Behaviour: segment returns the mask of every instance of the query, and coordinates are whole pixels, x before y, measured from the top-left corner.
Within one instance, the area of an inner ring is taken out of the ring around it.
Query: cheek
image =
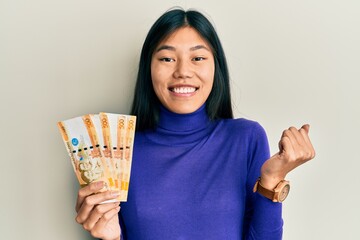
[[[155,90],[156,91],[164,91],[167,89],[167,85],[169,77],[169,73],[168,73],[167,69],[161,68],[154,66],[151,70],[151,76],[153,87]]]
[[[155,92],[159,92],[161,89],[164,83],[163,82],[162,80],[161,82],[161,76],[158,75],[160,74],[152,74],[152,84],[155,91]]]
[[[156,93],[158,92],[159,80],[160,78],[161,80],[160,73],[157,69],[156,66],[155,67],[153,63],[151,66],[151,74],[152,84],[154,89]]]
[[[213,59],[210,59],[206,64],[198,68],[198,73],[200,77],[203,81],[209,82],[213,82],[214,77],[215,73],[215,64]]]
[[[162,74],[159,72],[152,71],[151,75],[152,81],[152,85],[155,93],[158,98],[161,98],[162,94],[163,96],[167,88],[165,84],[165,81],[161,80],[164,78],[160,75]]]
[[[201,77],[201,78],[203,82],[205,86],[206,84],[206,87],[212,88],[212,87],[214,80],[214,69],[212,68],[204,70],[200,73]]]
[[[204,85],[205,93],[206,96],[203,96],[207,98],[210,94],[212,90],[214,82],[214,73],[210,71],[208,71],[204,73],[203,77],[204,81]]]

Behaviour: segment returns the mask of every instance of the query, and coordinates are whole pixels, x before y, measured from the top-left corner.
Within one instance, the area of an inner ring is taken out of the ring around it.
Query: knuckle
[[[289,138],[287,134],[285,133],[281,139],[280,142],[283,142],[288,140]]]
[[[102,218],[106,221],[110,220],[112,213],[112,211],[108,211],[110,212],[105,213]]]
[[[101,205],[99,205],[95,207],[93,211],[97,214],[101,214],[99,215],[103,214],[103,211]]]
[[[78,199],[81,198],[85,197],[85,194],[83,189],[80,189],[78,192],[78,197],[77,195]]]
[[[97,238],[99,235],[99,231],[96,229],[92,229],[90,232],[93,237]]]
[[[289,163],[290,162],[293,162],[297,160],[297,156],[294,154],[289,154],[287,159]]]
[[[93,205],[92,200],[90,197],[86,197],[88,198],[85,198],[84,202],[85,204],[90,206]]]
[[[309,160],[314,158],[315,154],[315,153],[312,149],[308,149],[305,153],[305,156],[306,160]]]
[[[300,150],[297,154],[297,155],[296,159],[300,160],[304,160],[306,157],[306,155],[304,151],[302,150]]]
[[[302,128],[298,131],[301,133],[307,134],[307,131],[303,128]]]
[[[288,130],[291,131],[297,131],[297,129],[293,126],[291,126],[291,128],[290,126]]]
[[[91,231],[91,227],[87,224],[84,224],[82,225],[85,230],[87,231]]]
[[[102,218],[105,222],[109,220],[109,218],[108,214],[104,214]]]
[[[83,219],[79,216],[76,216],[75,220],[78,224],[82,224],[83,223]]]
[[[91,183],[88,185],[90,191],[93,192],[97,190],[96,185],[97,184]]]
[[[280,145],[285,146],[290,142],[290,140],[288,136],[284,135],[281,139],[279,143]]]

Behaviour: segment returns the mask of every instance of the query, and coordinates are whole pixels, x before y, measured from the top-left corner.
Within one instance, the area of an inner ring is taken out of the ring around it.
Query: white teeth
[[[173,92],[178,93],[191,93],[196,91],[196,88],[192,87],[175,87],[177,88],[173,88]]]

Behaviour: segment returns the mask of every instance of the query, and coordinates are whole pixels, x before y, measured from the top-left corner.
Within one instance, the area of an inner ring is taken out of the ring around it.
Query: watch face
[[[290,185],[288,184],[286,184],[282,189],[279,195],[279,201],[281,202],[285,200],[288,195],[288,194],[290,190]]]

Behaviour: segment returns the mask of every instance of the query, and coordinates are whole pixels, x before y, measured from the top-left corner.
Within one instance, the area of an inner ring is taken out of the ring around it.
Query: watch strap
[[[260,179],[258,179],[254,187],[254,192],[258,192],[259,193],[265,197],[273,201],[274,199],[275,191],[264,188],[261,184]]]

